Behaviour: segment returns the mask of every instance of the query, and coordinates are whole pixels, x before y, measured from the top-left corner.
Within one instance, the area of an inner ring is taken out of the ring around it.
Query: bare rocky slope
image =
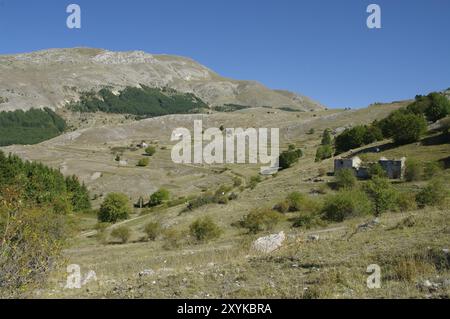
[[[81,92],[100,89],[106,86],[119,90],[127,86],[137,87],[141,84],[152,87],[169,87],[179,91],[193,93],[211,105],[236,104],[248,106],[268,106],[278,108],[287,107],[305,111],[324,109],[322,105],[306,97],[291,92],[272,90],[259,83],[252,81],[240,81],[224,78],[211,70],[188,58],[165,55],[153,55],[141,51],[125,52],[113,52],[99,49],[81,48],[72,49],[54,49],[24,54],[0,56],[0,111],[48,107],[54,109],[62,107],[71,100],[77,100]]]

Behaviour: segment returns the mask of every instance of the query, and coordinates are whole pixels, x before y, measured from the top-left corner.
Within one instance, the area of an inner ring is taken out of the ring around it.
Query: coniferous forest
[[[49,108],[43,109],[31,109],[27,111],[18,110],[11,112],[0,112],[0,146],[5,146],[17,144],[26,144],[24,145],[36,144],[55,137],[61,134],[66,128],[66,123],[62,118]]]

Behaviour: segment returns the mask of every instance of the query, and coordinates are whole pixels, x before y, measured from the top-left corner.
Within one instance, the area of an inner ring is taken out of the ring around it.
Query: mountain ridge
[[[0,111],[49,107],[53,109],[61,108],[73,100],[78,100],[82,92],[93,90],[97,91],[105,87],[111,87],[117,91],[128,86],[137,87],[144,85],[151,87],[168,87],[183,93],[193,93],[211,106],[218,106],[226,104],[236,104],[255,107],[267,106],[276,108],[289,107],[304,111],[320,110],[325,107],[309,98],[289,91],[273,90],[256,81],[235,80],[223,77],[207,67],[202,65],[190,58],[164,54],[152,54],[141,51],[118,52],[91,48],[70,48],[68,49],[51,49],[19,54],[0,55],[0,104]]]

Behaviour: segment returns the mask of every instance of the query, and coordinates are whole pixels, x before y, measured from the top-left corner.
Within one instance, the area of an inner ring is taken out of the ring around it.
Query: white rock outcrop
[[[253,242],[252,247],[255,250],[262,253],[270,253],[280,248],[287,237],[283,231],[278,234],[270,235],[271,236],[262,237]]]

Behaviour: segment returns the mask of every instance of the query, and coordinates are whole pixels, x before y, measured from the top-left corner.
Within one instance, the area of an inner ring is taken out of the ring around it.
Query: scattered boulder
[[[362,224],[358,226],[358,230],[361,231],[363,231],[375,228],[377,226],[381,223],[380,222],[379,218],[375,218],[375,219],[368,222]]]
[[[320,237],[319,235],[313,234],[314,235],[309,235],[308,237],[308,241],[319,241]]]
[[[263,253],[270,253],[280,248],[287,237],[283,231],[278,234],[270,235],[271,236],[262,237],[253,242],[252,248],[257,251]]]
[[[120,160],[119,162],[119,166],[120,166],[124,167],[128,165],[128,162],[125,160]]]
[[[150,276],[156,274],[154,273],[156,272],[151,269],[148,269],[144,270],[139,273],[139,277],[141,277]]]

